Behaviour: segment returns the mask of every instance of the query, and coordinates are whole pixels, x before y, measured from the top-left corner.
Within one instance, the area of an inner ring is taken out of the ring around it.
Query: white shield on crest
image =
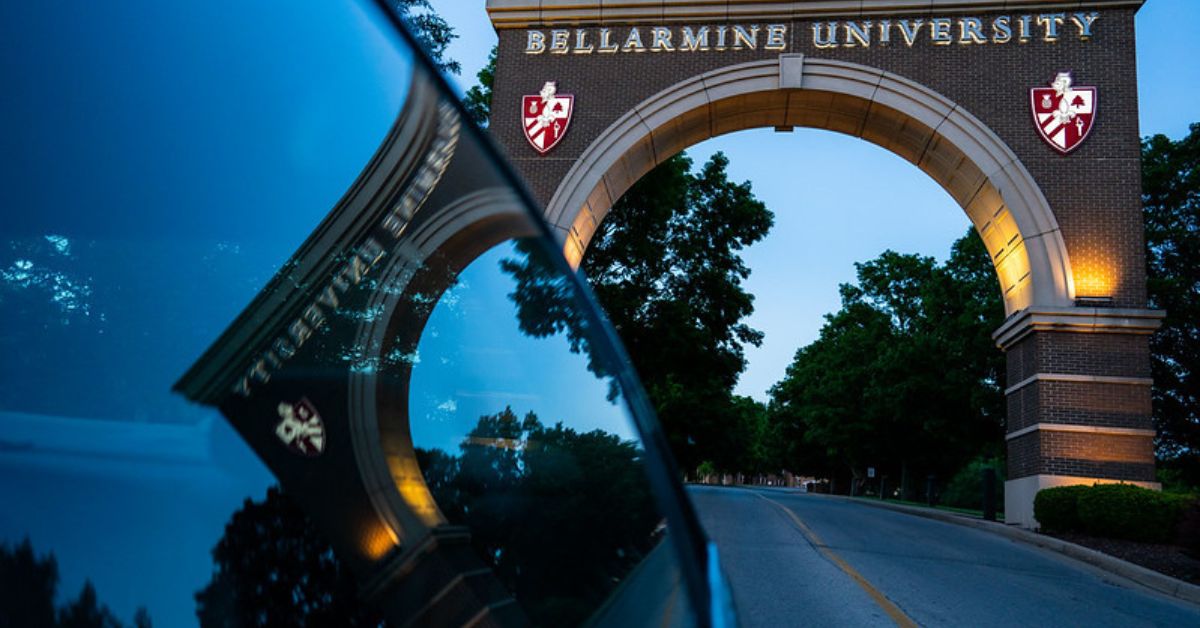
[[[574,95],[557,94],[557,82],[547,81],[538,95],[527,95],[522,98],[523,113],[522,117],[525,136],[530,143],[539,153],[544,154],[558,144],[567,131],[573,111]]]
[[[1031,110],[1039,133],[1046,142],[1061,153],[1066,154],[1078,147],[1089,134],[1094,122],[1098,97],[1097,88],[1073,86],[1070,72],[1060,72],[1047,86],[1030,89]]]

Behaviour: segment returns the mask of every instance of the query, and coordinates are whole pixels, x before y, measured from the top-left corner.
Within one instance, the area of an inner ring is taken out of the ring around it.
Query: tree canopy
[[[872,261],[856,264],[858,283],[841,285],[842,309],[828,316],[817,340],[799,350],[784,379],[771,390],[771,414],[793,446],[788,456],[789,468],[818,473],[853,471],[857,475],[865,466],[918,468],[939,473],[952,472],[983,450],[998,453],[1004,426],[1002,390],[1003,355],[991,345],[990,334],[1003,322],[1003,308],[990,259],[980,239],[971,231],[954,243],[949,259],[943,265],[928,257],[887,251]]]
[[[708,459],[724,470],[738,467],[742,453],[729,442],[739,439],[738,407],[731,392],[746,364],[743,345],[759,345],[764,335],[743,322],[753,310],[753,298],[741,284],[751,273],[740,257],[740,251],[765,237],[773,223],[773,214],[753,194],[749,183],[734,183],[727,178],[728,158],[719,152],[697,172],[692,172],[692,161],[685,154],[670,158],[651,170],[615,204],[594,235],[581,267],[626,347],[662,423],[678,460],[688,470]]]
[[[498,46],[493,46],[486,64],[477,74],[478,83],[467,90],[463,100],[464,105],[473,121],[482,126],[486,127],[490,118],[492,93],[495,75],[498,51]]]
[[[428,0],[392,0],[392,4],[400,16],[407,21],[414,36],[440,70],[457,75],[461,70],[461,63],[446,56],[446,50],[450,43],[457,37],[452,26],[433,10]]]
[[[1160,134],[1146,139],[1142,143],[1143,170],[1143,199],[1150,306],[1167,311],[1163,326],[1151,339],[1153,380],[1153,413],[1156,426],[1158,454],[1165,464],[1184,473],[1189,484],[1200,485],[1200,167],[1200,124],[1192,124],[1188,135],[1176,142]]]

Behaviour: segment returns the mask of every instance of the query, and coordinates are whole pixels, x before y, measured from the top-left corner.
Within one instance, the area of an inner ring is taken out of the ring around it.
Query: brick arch
[[[578,265],[592,235],[613,204],[630,186],[658,163],[701,141],[727,133],[754,128],[799,126],[830,130],[858,137],[891,151],[917,166],[942,186],[964,210],[991,253],[1008,315],[1033,307],[1072,307],[1075,293],[1067,249],[1054,214],[1036,181],[1010,148],[992,131],[964,108],[931,89],[893,73],[853,63],[784,54],[775,59],[746,62],[690,77],[642,101],[599,134],[576,160],[547,204],[546,217],[563,238],[565,255]]]

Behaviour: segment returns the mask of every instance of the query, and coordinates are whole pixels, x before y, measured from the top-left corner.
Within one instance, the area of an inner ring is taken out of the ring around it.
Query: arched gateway
[[[1008,473],[1006,511],[1008,521],[1031,525],[1033,495],[1045,486],[1110,480],[1154,484],[1148,337],[1158,326],[1162,313],[1146,309],[1133,16],[1144,0],[1044,1],[829,0],[825,1],[547,0],[488,0],[488,11],[500,36],[490,130],[530,185],[575,264],[614,201],[653,166],[696,143],[725,133],[759,127],[815,127],[860,137],[906,158],[940,184],[963,208],[992,254],[1009,318],[993,337],[1007,356]]]

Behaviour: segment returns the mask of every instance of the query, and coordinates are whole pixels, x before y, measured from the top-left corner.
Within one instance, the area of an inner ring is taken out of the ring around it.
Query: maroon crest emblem
[[[1097,89],[1093,87],[1081,87],[1073,86],[1070,72],[1060,72],[1048,86],[1030,89],[1031,107],[1035,123],[1042,138],[1060,153],[1066,154],[1078,147],[1088,135],[1093,125],[1097,103]]]
[[[522,98],[523,114],[522,118],[525,136],[535,150],[542,154],[546,153],[559,143],[568,128],[573,111],[574,95],[561,95],[557,93],[557,82],[547,81],[538,95],[527,95]]]
[[[280,440],[293,451],[304,456],[315,457],[323,452],[325,444],[325,432],[322,420],[312,403],[305,398],[293,403],[281,402],[277,408],[280,419],[275,431]]]

